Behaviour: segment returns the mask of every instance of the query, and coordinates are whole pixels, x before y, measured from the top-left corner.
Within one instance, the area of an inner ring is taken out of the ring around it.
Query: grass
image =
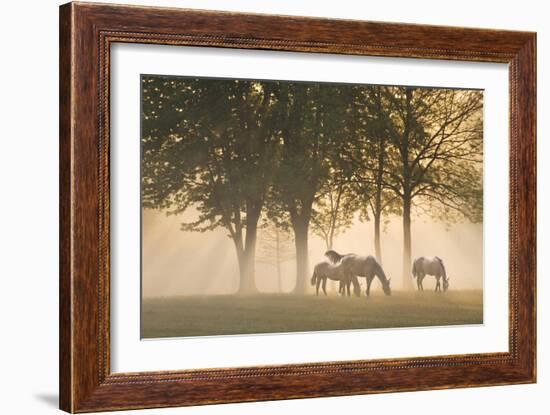
[[[448,325],[483,324],[482,290],[469,291],[451,291],[444,294],[429,292],[393,292],[389,298],[377,293],[369,298],[341,297],[333,295],[328,297],[298,296],[287,294],[261,294],[253,296],[196,296],[143,299],[142,310],[142,338],[174,337],[312,331],[433,326]]]

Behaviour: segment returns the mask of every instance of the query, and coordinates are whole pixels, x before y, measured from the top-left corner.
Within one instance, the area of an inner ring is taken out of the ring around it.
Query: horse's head
[[[386,280],[386,281],[382,283],[382,287],[385,295],[388,296],[392,295],[391,294],[391,288],[390,286],[391,278],[387,279]]]
[[[449,286],[449,282],[450,278],[444,278],[443,281],[443,291],[446,292],[448,290]]]
[[[339,262],[341,258],[341,255],[336,252],[337,251],[331,250],[327,250],[324,255],[333,263],[335,264]]]

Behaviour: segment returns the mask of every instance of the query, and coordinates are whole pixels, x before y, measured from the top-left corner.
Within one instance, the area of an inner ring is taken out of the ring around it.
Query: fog
[[[219,228],[213,231],[202,233],[180,231],[180,224],[190,219],[192,214],[166,216],[165,212],[144,209],[142,215],[142,291],[144,297],[191,295],[230,294],[237,291],[239,280],[238,264],[234,246],[226,230]],[[450,279],[450,289],[480,289],[483,285],[483,224],[461,223],[447,226],[428,217],[414,216],[412,227],[412,257],[423,256],[438,256],[443,259]],[[400,217],[392,217],[381,236],[382,252],[382,265],[394,289],[400,289],[402,278],[402,229]],[[356,219],[351,227],[335,239],[333,249],[341,253],[374,254],[374,228],[372,222],[362,222]],[[275,266],[257,260],[256,267],[256,285],[261,292],[279,292]],[[324,254],[326,247],[323,240],[310,232],[309,245],[309,265],[311,270],[315,263],[325,260]],[[283,263],[281,285],[283,292],[291,292],[295,283],[295,263],[291,260]],[[426,290],[435,287],[435,279],[428,275],[423,283]],[[379,290],[379,283],[376,279],[372,289]],[[262,239],[262,228],[258,232],[258,240]],[[360,278],[363,287],[365,280]]]

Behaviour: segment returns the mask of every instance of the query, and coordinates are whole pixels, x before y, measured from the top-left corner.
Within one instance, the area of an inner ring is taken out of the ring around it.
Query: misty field
[[[328,297],[302,296],[279,294],[261,294],[253,296],[233,296],[229,295],[209,296],[189,296],[142,299],[142,338],[174,337],[312,331],[381,328],[414,327],[448,325],[483,324],[482,290],[469,290],[467,291],[453,291],[443,294],[428,292],[395,292],[388,298],[377,292],[368,299],[364,297],[339,297],[334,294]]]

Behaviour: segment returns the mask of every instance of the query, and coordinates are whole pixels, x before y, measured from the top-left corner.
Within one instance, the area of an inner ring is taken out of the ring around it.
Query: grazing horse
[[[331,261],[336,264],[339,263],[343,265],[346,273],[348,274],[350,279],[357,276],[365,277],[367,282],[366,295],[370,297],[370,290],[371,284],[375,276],[379,278],[383,288],[384,294],[388,296],[391,295],[390,280],[386,276],[381,266],[374,256],[361,256],[354,254],[341,255],[333,250],[329,250],[324,253]]]
[[[412,272],[413,278],[417,278],[417,286],[419,291],[423,291],[423,280],[426,275],[433,275],[436,279],[436,285],[435,290],[436,292],[441,291],[441,278],[443,278],[443,291],[446,292],[449,286],[449,279],[446,274],[445,266],[441,258],[437,257],[430,258],[428,257],[418,257],[413,263]]]
[[[340,283],[339,291],[343,296],[347,287],[347,295],[350,296],[350,279],[349,275],[345,273],[344,267],[340,264],[335,265],[325,261],[315,265],[311,281],[311,286],[316,285],[316,295],[319,295],[319,288],[322,282],[322,289],[326,297],[327,294],[326,289],[327,278],[328,279],[341,282]]]

